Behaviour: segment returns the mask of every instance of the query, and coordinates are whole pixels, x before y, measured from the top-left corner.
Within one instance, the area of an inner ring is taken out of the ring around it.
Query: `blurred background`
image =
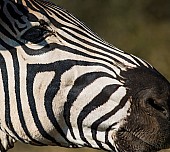
[[[53,2],[62,7],[66,9],[73,14],[91,28],[95,32],[101,37],[115,46],[127,52],[135,55],[146,60],[150,63],[157,69],[169,80],[170,80],[170,41],[170,0],[146,0],[148,1],[140,0],[135,1],[133,0],[70,0],[53,0]],[[26,145],[17,143],[14,149],[10,150],[10,152],[81,152],[103,152],[98,150],[91,150],[86,148],[78,149],[70,149],[54,147],[39,147]],[[170,152],[170,150],[163,150],[160,152]]]

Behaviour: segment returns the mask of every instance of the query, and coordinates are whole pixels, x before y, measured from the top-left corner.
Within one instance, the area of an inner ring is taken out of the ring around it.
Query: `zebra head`
[[[16,140],[35,145],[55,145],[69,147],[81,147],[85,146],[112,151],[145,152],[156,151],[169,146],[170,136],[170,83],[155,69],[145,61],[135,56],[126,53],[109,44],[99,37],[81,22],[68,12],[46,0],[0,0],[0,90],[1,94],[0,111],[0,150],[3,152],[11,148]]]

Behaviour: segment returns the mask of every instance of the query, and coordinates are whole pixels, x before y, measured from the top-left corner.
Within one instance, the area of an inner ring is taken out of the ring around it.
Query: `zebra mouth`
[[[147,140],[147,138],[145,141],[144,136],[146,135],[141,133],[143,132],[137,132],[139,133],[134,132],[129,129],[125,127],[121,128],[118,132],[118,141],[119,139],[123,141],[122,143],[126,143],[128,146],[129,147],[133,147],[133,151],[132,149],[129,151],[137,152],[135,151],[146,152],[155,152],[159,150],[160,150],[166,146],[162,145],[154,145]],[[119,142],[120,144],[121,146],[121,142]]]

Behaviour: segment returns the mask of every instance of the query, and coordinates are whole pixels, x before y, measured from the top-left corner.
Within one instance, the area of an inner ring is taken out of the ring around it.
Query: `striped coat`
[[[7,150],[12,147],[15,141],[19,141],[35,145],[55,145],[75,148],[84,146],[111,151],[129,151],[134,152],[139,151],[144,152],[155,151],[167,147],[170,136],[169,130],[170,126],[169,118],[170,86],[169,82],[155,69],[147,62],[133,55],[124,52],[109,44],[99,37],[81,22],[72,15],[63,9],[45,0],[0,0],[0,7],[0,86],[1,98],[0,109],[1,113],[0,118],[0,134],[1,144],[0,148],[2,152]]]

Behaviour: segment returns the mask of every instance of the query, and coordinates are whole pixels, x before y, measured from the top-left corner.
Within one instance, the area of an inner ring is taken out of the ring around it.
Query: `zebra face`
[[[85,146],[112,151],[129,151],[133,152],[138,151],[143,152],[155,151],[168,146],[170,137],[170,124],[169,120],[170,86],[169,82],[148,63],[139,58],[124,52],[109,44],[100,38],[81,22],[68,12],[45,0],[0,0],[0,90],[2,96],[0,106],[0,142],[1,140],[0,150],[4,151],[12,147],[15,140],[36,145],[55,145],[69,147],[80,147]]]

